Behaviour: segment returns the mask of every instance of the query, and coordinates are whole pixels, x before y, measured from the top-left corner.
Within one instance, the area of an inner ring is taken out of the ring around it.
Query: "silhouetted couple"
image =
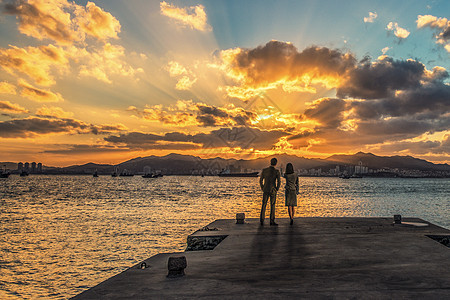
[[[260,185],[263,192],[262,207],[261,206],[260,221],[262,226],[264,223],[265,213],[268,200],[270,199],[270,225],[275,226],[279,225],[275,221],[275,212],[276,196],[281,184],[281,179],[280,171],[275,168],[277,162],[277,158],[272,158],[270,162],[270,167],[263,169],[260,178]],[[299,183],[297,174],[294,173],[293,164],[289,163],[286,166],[286,172],[283,177],[286,179],[285,192],[285,205],[287,206],[290,219],[290,225],[293,225],[293,221],[295,210],[295,206],[297,206],[297,196],[299,189]]]

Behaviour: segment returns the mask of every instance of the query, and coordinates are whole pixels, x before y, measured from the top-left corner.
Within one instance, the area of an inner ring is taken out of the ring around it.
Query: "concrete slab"
[[[78,295],[72,299],[176,299],[197,298],[203,299],[306,298],[318,299],[327,298],[395,298],[450,299],[450,248],[427,236],[450,236],[450,231],[417,218],[403,218],[403,221],[429,224],[425,227],[409,226],[393,223],[393,218],[296,218],[292,227],[287,219],[277,219],[279,226],[259,226],[259,219],[246,219],[244,224],[236,224],[236,220],[218,220],[208,225],[208,228],[218,228],[214,231],[197,231],[192,237],[227,236],[212,250],[190,251],[179,253],[158,254],[146,260],[148,268],[140,269],[139,264]],[[186,276],[177,278],[166,278],[168,257],[175,255],[186,255],[187,261]]]

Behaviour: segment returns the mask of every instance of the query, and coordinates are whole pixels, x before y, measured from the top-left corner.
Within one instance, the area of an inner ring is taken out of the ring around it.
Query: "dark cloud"
[[[290,135],[288,133],[276,130],[270,131],[266,131],[245,127],[235,127],[231,128],[222,128],[206,133],[199,133],[194,135],[177,132],[167,133],[163,135],[159,135],[147,133],[133,132],[113,136],[105,137],[104,140],[114,145],[119,145],[126,146],[132,149],[184,149],[211,148],[231,147],[232,148],[239,147],[245,149],[254,148],[260,150],[272,149],[275,143],[277,143],[281,137]]]
[[[89,124],[73,119],[48,119],[33,117],[29,118],[23,119],[17,119],[0,122],[0,137],[9,138],[20,138],[33,137],[37,135],[56,133],[81,134],[91,133],[95,134],[116,132],[124,129],[120,126],[108,125],[95,125]]]
[[[442,33],[442,38],[445,40],[449,40],[450,38],[450,27],[447,27]]]
[[[414,60],[396,60],[386,57],[381,60],[374,63],[367,62],[360,65],[349,72],[348,80],[343,83],[337,90],[337,96],[343,98],[348,97],[366,99],[378,99],[393,96],[396,90],[402,90],[416,88],[420,86],[425,74],[425,68],[423,64]]]
[[[321,127],[330,128],[336,128],[340,126],[342,119],[342,113],[346,108],[346,103],[343,99],[329,98],[324,98],[314,102],[312,106],[304,111],[304,115],[308,118],[317,120],[321,123]]]
[[[250,121],[256,119],[257,115],[253,112],[247,111],[241,108],[227,109],[207,105],[203,104],[197,104],[198,112],[197,119],[202,126],[212,126],[235,125],[239,126],[248,125]]]
[[[123,148],[106,145],[89,145],[81,144],[63,145],[59,144],[54,146],[59,148],[63,147],[62,149],[50,150],[46,150],[41,153],[64,154],[79,154],[94,153],[117,152],[127,152],[131,151],[127,148]]]
[[[400,118],[395,118],[386,120],[366,121],[359,122],[357,132],[364,135],[372,135],[385,136],[387,141],[392,136],[401,136],[401,139],[403,139],[416,136],[431,130],[433,128],[433,124],[425,120],[419,120]]]
[[[190,101],[181,102],[185,106],[185,110],[181,110],[174,106],[170,106],[166,108],[160,106],[156,106],[140,110],[134,107],[128,109],[148,120],[160,121],[166,124],[181,126],[198,126],[207,127],[230,126],[249,126],[253,120],[257,119],[257,114],[239,107],[219,107],[202,103],[193,103]]]
[[[443,83],[435,82],[436,83],[427,84],[398,94],[391,97],[375,100],[354,102],[350,105],[355,109],[356,114],[361,118],[366,119],[376,119],[385,116],[392,116],[396,117],[403,116],[409,116],[426,112],[435,112],[434,117],[438,117],[449,112],[450,112],[450,86]]]
[[[448,135],[443,141],[424,141],[410,142],[412,141],[404,142],[397,142],[386,145],[380,146],[380,151],[391,153],[402,152],[406,151],[418,155],[422,155],[430,153],[435,154],[450,154],[450,140]]]

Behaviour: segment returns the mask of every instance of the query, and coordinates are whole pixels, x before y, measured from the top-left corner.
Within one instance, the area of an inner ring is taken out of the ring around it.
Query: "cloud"
[[[7,138],[25,138],[36,137],[41,135],[52,134],[109,134],[113,132],[123,131],[126,128],[122,125],[96,125],[85,123],[81,121],[73,119],[51,119],[35,117],[31,117],[23,119],[17,119],[0,122],[0,137]]]
[[[381,51],[384,56],[390,48],[391,47],[384,47]]]
[[[30,112],[26,109],[17,104],[14,104],[8,101],[0,101],[0,111],[5,111],[3,112],[18,114],[23,113],[27,113]]]
[[[252,129],[245,127],[234,127],[232,128],[222,128],[206,133],[198,133],[193,135],[177,132],[172,132],[161,135],[148,133],[132,132],[115,136],[104,137],[105,141],[118,146],[125,146],[131,149],[178,149],[180,150],[206,148],[235,148],[248,149],[253,148],[261,150],[271,150],[281,137],[290,135],[282,131],[265,131],[257,129]]]
[[[63,102],[64,100],[61,94],[57,93],[54,93],[50,91],[41,89],[34,87],[23,80],[19,80],[19,85],[22,89],[21,94],[21,96],[25,97],[33,101],[38,102]]]
[[[203,127],[212,126],[237,126],[250,125],[257,120],[257,114],[253,112],[231,105],[224,107],[220,107],[209,105],[202,103],[195,103],[191,101],[185,101],[179,100],[176,104],[166,107],[159,105],[148,107],[142,110],[139,110],[135,107],[130,107],[128,110],[133,112],[145,119],[151,121],[157,121],[165,124],[183,127],[194,126],[199,126]]]
[[[251,49],[243,49],[239,48],[220,51],[219,56],[219,63],[213,66],[220,69],[230,78],[234,80],[235,84],[224,87],[229,96],[247,100],[267,90],[280,87],[287,92],[315,92],[314,84],[319,84],[328,88],[332,88],[338,86],[341,79],[348,71],[354,68],[356,61],[353,55],[324,47],[311,47],[299,52],[295,46],[288,42],[270,41],[266,45]]]
[[[120,23],[109,13],[104,11],[93,3],[88,1],[85,7],[74,3],[63,0],[19,0],[9,2],[3,5],[4,13],[12,15],[16,15],[19,21],[19,31],[23,34],[33,37],[39,40],[50,39],[60,44],[71,44],[75,42],[83,42],[87,36],[93,37],[99,40],[105,40],[111,38],[117,38],[117,33],[120,32]]]
[[[54,85],[55,81],[53,76],[50,71],[55,70],[61,73],[68,71],[68,60],[65,52],[62,48],[51,45],[47,46],[31,47],[19,48],[11,45],[9,49],[4,49],[0,48],[0,65],[4,70],[13,75],[20,75],[15,72],[24,74],[30,77],[37,83],[44,86]]]
[[[111,38],[117,39],[120,31],[121,26],[118,20],[113,16],[110,13],[106,12],[92,2],[87,1],[86,8],[85,10],[82,6],[77,6],[77,17],[76,21],[79,25],[82,30],[87,34],[100,40],[105,40]]]
[[[177,91],[178,90],[189,90],[192,86],[197,80],[196,76],[194,74],[179,63],[175,61],[170,61],[168,64],[167,69],[171,77],[182,77],[178,79],[176,86]]]
[[[319,123],[318,128],[337,128],[340,126],[343,119],[342,113],[346,110],[346,103],[344,100],[335,98],[323,98],[315,101],[305,110],[304,115],[308,118],[317,120]]]
[[[210,31],[212,30],[211,26],[207,24],[207,16],[205,11],[204,6],[200,5],[183,8],[177,7],[164,1],[160,3],[161,14],[166,16],[177,21],[182,27],[187,27],[201,31]]]
[[[402,141],[385,144],[380,146],[379,149],[380,151],[392,153],[400,152],[413,153],[417,155],[432,154],[437,154],[450,155],[450,135],[446,135],[442,141],[434,141],[430,140],[428,141]]]
[[[119,147],[108,145],[93,145],[79,144],[63,145],[59,144],[55,146],[63,149],[49,150],[45,150],[41,153],[64,154],[75,154],[73,155],[80,154],[99,153],[122,152],[129,152],[131,149],[124,147]]]
[[[400,39],[400,40],[405,39],[409,36],[410,32],[407,30],[399,26],[397,22],[389,22],[386,28],[388,31],[392,31],[396,37]]]
[[[116,75],[131,77],[143,72],[142,68],[134,68],[125,61],[125,50],[122,46],[106,43],[100,48],[79,48],[72,46],[63,48],[52,45],[35,47],[20,48],[13,46],[8,49],[0,49],[0,66],[9,73],[18,76],[24,74],[28,76],[38,84],[45,86],[50,86],[56,84],[54,74],[70,74],[74,72],[78,72],[80,76],[92,77],[98,80],[111,84],[112,82],[111,76]],[[74,61],[73,68],[69,63]]]
[[[54,118],[69,118],[73,117],[74,114],[71,112],[67,112],[62,109],[63,108],[53,106],[47,107],[49,106],[43,106],[36,111],[36,115],[41,117]]]
[[[369,12],[369,17],[364,17],[363,19],[365,24],[366,23],[373,23],[374,21],[378,16],[376,12]]]
[[[438,18],[434,16],[430,15],[419,15],[417,21],[417,28],[421,28],[428,27],[436,29],[437,33],[435,37],[436,39],[436,43],[443,45],[446,50],[450,53],[450,21],[446,18]]]
[[[83,77],[91,77],[109,84],[113,83],[110,75],[116,75],[131,77],[143,72],[143,69],[139,68],[134,68],[124,61],[125,55],[125,49],[119,45],[113,45],[107,42],[101,49],[97,49],[90,52],[84,49],[81,51],[74,48],[72,52],[73,58],[79,61],[79,75]]]
[[[367,62],[362,64],[349,72],[348,77],[337,90],[338,97],[349,97],[367,99],[381,98],[391,96],[398,90],[408,89],[420,86],[422,80],[426,79],[425,75],[425,66],[420,62],[413,60],[395,60],[386,56],[375,62],[371,63]]]
[[[10,94],[15,95],[16,93],[16,87],[13,85],[7,82],[0,82],[0,93],[5,94]]]
[[[112,76],[118,75],[132,77],[139,73],[143,72],[143,68],[134,68],[126,62],[126,55],[125,50],[122,46],[109,44],[108,39],[117,39],[120,31],[120,23],[109,13],[104,11],[92,2],[87,2],[86,7],[64,0],[39,0],[27,1],[19,0],[2,5],[6,13],[16,15],[19,21],[19,28],[20,32],[40,40],[49,39],[55,41],[58,45],[44,45],[36,47],[27,47],[21,48],[14,46],[7,48],[0,48],[0,65],[4,70],[13,75],[19,77],[25,74],[35,81],[38,85],[49,86],[56,84],[55,75],[70,75],[76,73],[81,77],[92,77],[104,82],[112,84]],[[89,44],[88,36],[94,38],[94,42]]]

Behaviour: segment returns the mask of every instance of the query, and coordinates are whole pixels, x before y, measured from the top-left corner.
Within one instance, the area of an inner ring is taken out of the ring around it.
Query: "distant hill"
[[[409,156],[379,156],[369,153],[358,152],[352,155],[333,155],[325,159],[313,159],[284,154],[274,155],[261,158],[248,160],[226,159],[220,157],[205,159],[196,156],[176,154],[174,153],[164,156],[151,156],[134,158],[116,165],[89,163],[81,165],[77,165],[61,168],[52,168],[44,167],[45,173],[60,174],[91,174],[96,171],[100,174],[111,174],[116,168],[120,172],[125,169],[135,174],[141,174],[145,172],[161,172],[164,174],[182,174],[187,175],[201,172],[210,173],[218,172],[223,169],[229,169],[233,172],[259,170],[269,165],[271,158],[276,157],[278,160],[278,167],[284,168],[288,162],[291,162],[296,170],[301,169],[305,169],[320,168],[324,170],[333,168],[337,165],[357,165],[361,161],[363,165],[373,169],[381,169],[383,168],[428,171],[446,171],[450,172],[450,166],[447,164],[436,164]],[[13,170],[17,169],[17,163],[0,163],[0,165],[7,164],[7,168]]]
[[[363,165],[368,167],[372,169],[391,168],[408,169],[412,169],[424,171],[450,171],[450,166],[447,164],[434,164],[425,160],[420,159],[409,156],[377,156],[371,153],[359,152],[353,155],[333,155],[327,158],[326,161],[345,164],[356,165],[361,161]]]
[[[77,173],[81,174],[85,173],[88,174],[92,174],[96,171],[99,173],[105,174],[108,173],[112,173],[114,169],[114,165],[104,164],[98,164],[90,162],[90,163],[85,164],[81,165],[75,165],[63,168],[60,169],[64,170],[64,173]]]

